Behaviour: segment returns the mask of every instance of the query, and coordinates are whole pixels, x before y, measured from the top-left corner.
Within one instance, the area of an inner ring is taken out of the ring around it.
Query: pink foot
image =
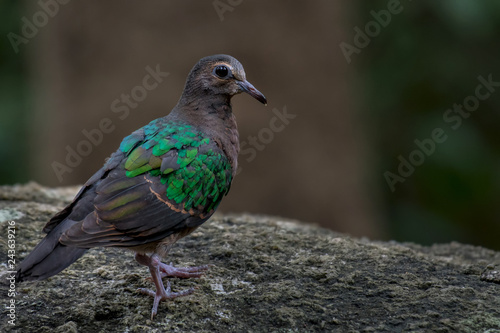
[[[162,278],[167,277],[191,278],[197,278],[204,274],[203,273],[209,269],[208,265],[199,266],[195,267],[173,267],[171,262],[169,265],[159,262],[159,267]]]
[[[171,292],[171,285],[169,281],[167,281],[167,289],[163,286],[162,278],[168,276],[186,278],[199,277],[210,267],[206,265],[197,267],[192,267],[176,268],[171,265],[173,264],[168,265],[161,262],[156,254],[149,256],[141,254],[136,254],[136,259],[140,264],[148,266],[151,274],[151,279],[155,285],[156,289],[156,292],[146,288],[139,288],[138,291],[144,294],[152,296],[154,300],[151,317],[152,320],[157,313],[158,306],[160,302],[169,299],[173,299],[178,297],[190,295],[194,292],[194,288],[192,288],[178,292]]]
[[[187,289],[179,292],[171,292],[171,286],[170,281],[167,281],[167,288],[165,289],[162,283],[159,289],[157,286],[157,290],[155,293],[153,290],[145,288],[140,288],[137,290],[141,293],[152,296],[154,299],[151,316],[151,321],[157,313],[158,307],[160,302],[162,301],[192,294],[194,292],[194,288]]]

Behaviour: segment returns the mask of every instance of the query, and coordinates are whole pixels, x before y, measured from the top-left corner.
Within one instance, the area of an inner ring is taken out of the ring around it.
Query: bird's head
[[[192,69],[187,79],[184,94],[195,95],[203,94],[216,95],[221,95],[230,97],[244,91],[262,103],[267,105],[267,100],[263,94],[259,91],[250,83],[246,79],[246,75],[242,65],[237,59],[228,55],[224,55],[220,54],[206,57],[201,59]]]

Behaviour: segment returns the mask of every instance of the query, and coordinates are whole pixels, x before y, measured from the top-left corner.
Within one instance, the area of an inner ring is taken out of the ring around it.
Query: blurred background
[[[169,112],[179,99],[188,71],[203,56],[219,53],[232,54],[244,64],[248,80],[267,96],[269,104],[266,108],[246,94],[233,98],[233,108],[239,122],[240,139],[245,149],[240,156],[241,169],[221,207],[222,212],[246,212],[276,215],[318,224],[334,230],[375,239],[392,239],[423,244],[456,241],[500,249],[500,221],[500,1],[447,0],[443,1],[311,1],[307,2],[226,0],[204,1],[64,1],[48,0],[37,2],[5,0],[0,3],[0,184],[25,183],[32,180],[47,186],[64,186],[85,183],[128,133]],[[160,72],[155,89],[144,90],[143,79],[152,71]]]

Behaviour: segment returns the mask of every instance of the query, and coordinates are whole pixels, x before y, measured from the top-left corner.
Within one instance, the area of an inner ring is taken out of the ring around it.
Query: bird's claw
[[[155,285],[156,289],[156,293],[152,290],[144,288],[139,288],[138,291],[154,298],[154,302],[152,310],[152,314],[151,318],[153,319],[156,314],[160,302],[164,300],[171,299],[192,294],[196,288],[187,289],[179,292],[172,292],[170,281],[167,281],[167,287],[162,283],[162,278],[167,276],[185,278],[200,277],[204,272],[208,270],[211,265],[206,265],[195,267],[189,267],[175,268],[172,264],[168,265],[161,262],[160,258],[155,254],[148,256],[144,254],[136,253],[136,260],[141,264],[148,266],[151,274],[151,279]]]
[[[160,273],[161,278],[169,277],[188,278],[198,278],[200,277],[214,265],[206,265],[191,267],[173,267],[172,262],[169,264],[165,264],[161,262],[158,262]],[[152,280],[152,278],[148,276],[147,280]]]
[[[166,300],[184,296],[188,296],[194,292],[195,288],[191,288],[178,292],[171,292],[171,285],[170,281],[167,281],[167,288],[158,288],[156,292],[150,289],[144,288],[138,288],[139,292],[150,296],[154,298],[154,302],[152,310],[151,321],[157,313],[157,310],[160,302]]]
[[[160,273],[162,278],[167,277],[191,278],[197,278],[203,275],[203,273],[209,269],[209,265],[205,265],[193,267],[179,267],[177,268],[172,265],[172,263],[169,265],[162,263],[159,264]]]

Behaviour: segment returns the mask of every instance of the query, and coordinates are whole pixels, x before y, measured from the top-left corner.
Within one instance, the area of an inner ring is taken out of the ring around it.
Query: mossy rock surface
[[[213,264],[208,273],[198,279],[171,279],[173,291],[196,287],[195,294],[161,303],[156,318],[150,321],[152,299],[137,292],[138,288],[152,286],[147,268],[136,263],[132,252],[116,249],[93,249],[61,273],[44,281],[17,284],[16,326],[8,324],[7,310],[2,307],[0,332],[300,332],[500,332],[500,253],[479,247],[454,243],[425,247],[417,245],[356,239],[311,225],[274,217],[242,214],[238,215],[217,215],[191,235],[177,243],[166,260],[178,266]],[[46,221],[72,199],[78,188],[47,189],[33,183],[24,185],[0,187],[0,228],[2,235],[0,246],[1,262],[7,264],[7,221],[16,221],[16,261],[22,260],[43,236],[41,230]],[[6,276],[7,266],[2,264],[0,290],[6,305],[9,300]]]

